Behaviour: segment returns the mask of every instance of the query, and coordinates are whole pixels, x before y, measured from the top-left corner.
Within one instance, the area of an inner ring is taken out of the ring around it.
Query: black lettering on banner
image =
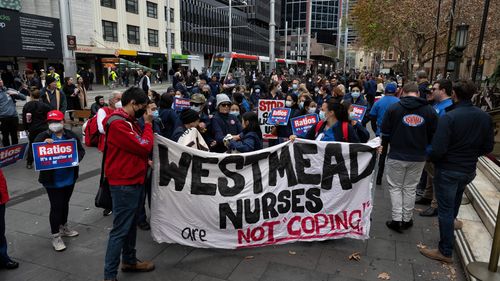
[[[376,154],[375,149],[365,145],[357,144],[350,144],[349,147],[350,163],[351,173],[350,178],[352,183],[356,183],[362,179],[371,175],[375,167],[376,159]],[[363,152],[371,152],[371,158],[369,163],[365,170],[358,176],[358,163],[357,158],[358,154]]]
[[[201,178],[209,176],[209,170],[203,169],[202,165],[205,163],[212,164],[217,164],[219,158],[210,157],[206,157],[193,156],[192,163],[192,171],[191,194],[198,195],[208,195],[215,196],[217,188],[217,185],[213,183],[202,183]]]
[[[295,142],[293,145],[297,177],[299,184],[311,184],[316,185],[321,182],[321,174],[306,174],[305,169],[311,167],[311,163],[310,159],[304,158],[304,154],[317,154],[317,148],[316,144],[310,143],[301,143]]]
[[[259,161],[265,159],[269,156],[269,152],[263,152],[265,153],[254,154],[256,155],[247,156],[245,160],[245,165],[252,165],[253,180],[253,184],[254,194],[262,193],[263,189],[262,180],[262,175],[261,170],[259,165]]]
[[[323,203],[320,197],[321,191],[319,188],[311,188],[307,190],[305,195],[307,199],[311,201],[307,201],[305,205],[307,210],[311,213],[316,213],[322,210],[323,206]]]
[[[286,213],[290,210],[291,206],[290,200],[291,196],[291,191],[289,190],[282,190],[278,195],[278,202],[279,202],[277,206],[278,212],[282,214]]]
[[[278,216],[279,215],[277,211],[275,210],[276,202],[276,196],[272,193],[267,193],[262,196],[262,208],[263,218],[265,219],[274,218]]]
[[[257,223],[260,219],[260,212],[261,210],[260,205],[260,201],[258,198],[254,199],[255,204],[253,212],[251,209],[251,201],[252,199],[244,199],[245,220],[248,224],[252,224]]]
[[[276,186],[277,182],[277,173],[279,171],[280,177],[284,177],[285,170],[287,175],[288,185],[290,187],[297,185],[297,180],[289,151],[288,146],[284,146],[281,150],[280,157],[278,157],[277,151],[270,154],[269,157],[269,186]]]
[[[292,190],[292,212],[295,213],[303,213],[304,211],[304,205],[303,207],[300,203],[301,199],[299,196],[304,195],[305,191],[304,189],[296,189]]]
[[[323,176],[321,184],[321,188],[329,191],[332,187],[333,177],[338,174],[341,186],[343,190],[347,190],[352,189],[352,184],[350,180],[349,176],[342,153],[342,149],[341,144],[337,143],[330,143],[326,145],[325,150],[323,170]],[[335,157],[335,162],[337,163],[332,164],[332,157]]]
[[[218,186],[221,196],[226,197],[238,195],[243,189],[245,185],[245,178],[240,174],[236,172],[229,171],[226,166],[230,163],[236,163],[236,169],[241,170],[244,165],[244,158],[241,156],[228,156],[221,160],[219,164],[219,168],[223,174],[230,178],[234,181],[234,186],[229,188],[228,183],[228,179],[224,177],[218,177]]]
[[[236,201],[236,203],[237,209],[235,214],[228,203],[221,203],[219,206],[219,219],[220,229],[226,229],[227,227],[227,219],[229,219],[232,223],[235,229],[241,229],[242,227],[242,220],[243,210],[242,201],[241,199]]]
[[[188,169],[192,160],[192,156],[188,153],[184,152],[181,156],[178,167],[175,163],[169,163],[168,152],[168,147],[160,144],[158,145],[159,153],[160,168],[159,177],[159,186],[167,186],[173,177],[175,184],[175,191],[182,191],[184,187],[187,175]]]

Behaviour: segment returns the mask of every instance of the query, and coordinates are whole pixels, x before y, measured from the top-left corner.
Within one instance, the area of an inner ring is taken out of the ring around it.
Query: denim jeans
[[[435,171],[433,184],[438,204],[438,215],[440,235],[439,250],[444,256],[452,257],[454,238],[454,221],[459,211],[464,190],[467,184],[469,184],[476,176],[475,172],[470,173],[466,173],[448,170],[440,169],[436,167]]]
[[[143,185],[133,185],[131,186],[110,186],[113,206],[113,228],[110,232],[105,260],[104,279],[112,279],[116,278],[118,268],[120,261],[120,253],[122,256],[122,262],[128,264],[134,264],[137,262],[135,249],[137,228],[137,215],[140,202],[144,187]]]
[[[10,261],[11,261],[7,253],[7,243],[5,235],[5,215],[6,205],[4,204],[0,204],[0,265],[2,265]]]

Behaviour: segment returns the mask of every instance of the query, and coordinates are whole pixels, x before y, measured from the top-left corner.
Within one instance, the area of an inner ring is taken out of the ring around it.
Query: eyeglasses
[[[221,107],[229,107],[232,105],[230,104],[226,103],[224,104],[220,104]]]

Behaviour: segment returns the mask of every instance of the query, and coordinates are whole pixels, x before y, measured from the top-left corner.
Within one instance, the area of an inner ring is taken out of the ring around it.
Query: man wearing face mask
[[[147,94],[142,89],[133,87],[124,92],[121,99],[123,107],[116,110],[103,121],[107,128],[106,141],[106,155],[104,163],[104,173],[109,183],[112,198],[113,214],[113,228],[110,232],[105,259],[104,280],[116,280],[117,270],[120,263],[120,256],[122,256],[121,270],[125,272],[145,272],[154,270],[154,264],[150,261],[139,261],[136,257],[135,245],[137,228],[137,216],[143,192],[147,169],[149,162],[149,156],[153,147],[153,131],[152,127],[153,117]],[[140,116],[144,118],[144,130],[141,129],[137,121]]]
[[[299,84],[300,83],[298,79],[294,79],[292,82],[291,88],[288,91],[289,94],[294,94],[298,96],[298,92]]]
[[[41,171],[38,181],[43,185],[47,192],[50,203],[50,213],[49,218],[52,237],[52,246],[57,251],[62,251],[67,248],[61,237],[73,237],[78,235],[78,232],[70,229],[67,224],[68,220],[69,203],[79,172],[79,166]],[[34,142],[42,142],[51,143],[62,140],[76,140],[78,153],[78,162],[82,160],[85,154],[85,150],[78,136],[70,130],[64,129],[64,114],[58,110],[53,110],[47,113],[47,121],[49,130],[43,132],[37,135]]]

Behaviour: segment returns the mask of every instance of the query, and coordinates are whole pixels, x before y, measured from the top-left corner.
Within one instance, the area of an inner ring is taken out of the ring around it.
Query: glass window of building
[[[101,6],[115,9],[116,8],[116,4],[115,0],[101,0]]]
[[[170,22],[171,22],[173,23],[175,18],[174,9],[172,8],[170,8]]]
[[[150,29],[148,29],[148,42],[149,46],[157,47],[158,45],[158,30]]]
[[[132,13],[138,14],[139,13],[138,8],[138,0],[126,0],[126,11]]]
[[[157,18],[158,11],[156,2],[154,3],[147,1],[147,16],[151,18]]]
[[[116,22],[104,21],[103,19],[102,23],[103,31],[103,39],[106,41],[116,42],[118,41],[117,28],[117,24]]]
[[[139,27],[137,26],[127,25],[127,31],[128,43],[131,44],[140,44],[140,38]]]

